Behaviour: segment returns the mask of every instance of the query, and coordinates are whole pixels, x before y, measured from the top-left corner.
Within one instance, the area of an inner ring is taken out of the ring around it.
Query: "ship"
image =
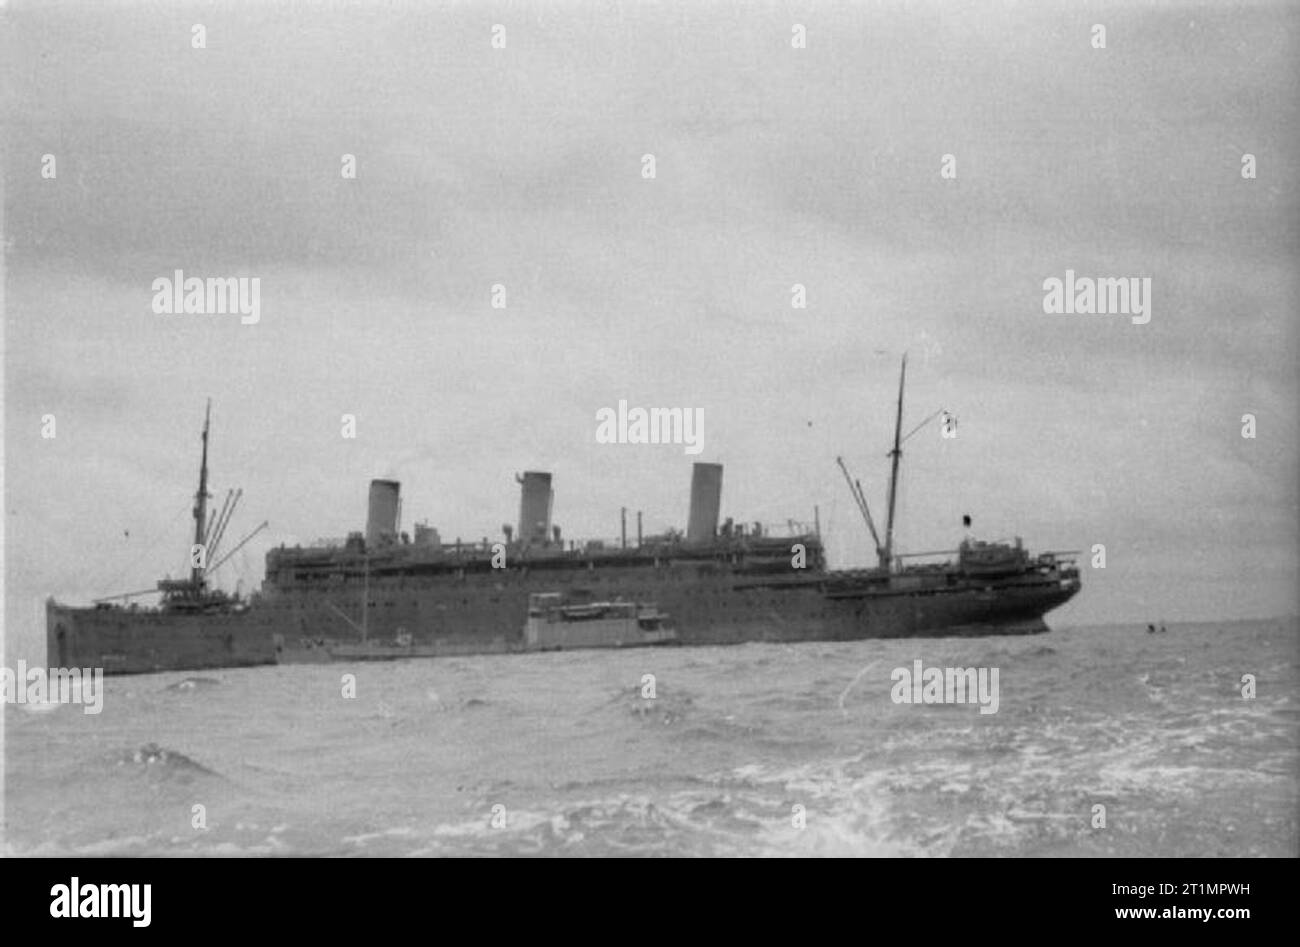
[[[903,356],[883,536],[877,530],[861,487],[839,463],[876,546],[877,564],[869,569],[828,569],[818,515],[811,525],[788,520],[784,528],[721,518],[722,464],[693,463],[686,529],[644,536],[639,512],[635,538],[629,538],[624,508],[619,540],[573,541],[552,520],[554,486],[551,472],[529,470],[515,477],[521,489],[517,528],[507,523],[496,540],[444,542],[437,529],[421,521],[408,533],[400,529],[401,483],[387,478],[370,481],[365,529],[342,540],[268,550],[261,588],[245,599],[216,590],[209,579],[222,560],[207,566],[199,554],[188,578],[158,582],[160,602],[151,608],[116,598],[77,608],[47,599],[47,648],[51,666],[95,666],[111,674],[301,662],[526,652],[547,646],[535,613],[560,602],[633,603],[634,618],[642,602],[670,617],[674,644],[689,646],[903,637],[1031,634],[1049,631],[1044,616],[1081,590],[1076,551],[1030,553],[1020,542],[963,541],[955,551],[898,555],[893,547],[907,361]],[[211,551],[229,520],[226,503],[219,514],[207,514],[208,415],[205,420],[192,552]],[[610,636],[597,633],[586,646],[602,646]]]

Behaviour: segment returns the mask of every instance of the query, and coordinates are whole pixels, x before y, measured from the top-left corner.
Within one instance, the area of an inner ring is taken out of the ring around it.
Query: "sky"
[[[685,526],[692,461],[724,463],[722,516],[780,524],[819,517],[833,567],[867,565],[873,547],[834,461],[842,454],[882,519],[900,356],[910,353],[904,431],[942,407],[958,420],[954,439],[928,423],[904,446],[897,533],[900,552],[954,548],[966,513],[980,537],[1086,552],[1082,593],[1048,618],[1052,625],[1270,617],[1297,612],[1297,366],[1300,7],[1268,3],[378,3],[10,3],[0,8],[4,269],[4,551],[6,655],[43,657],[43,598],[74,602],[147,587],[186,568],[204,406],[212,398],[211,492],[245,491],[225,547],[265,519],[271,524],[219,573],[225,587],[256,588],[267,548],[362,530],[370,477],[402,480],[404,528],[425,519],[447,539],[494,537],[518,516],[517,471],[554,472],[554,518],[572,538],[617,536],[620,507],[644,511],[647,532]],[[1123,314],[1044,313],[1044,280],[1077,276],[1151,278],[1151,321],[1140,326]],[[179,269],[189,276],[258,278],[261,315],[154,313],[152,282]],[[703,410],[705,446],[597,444],[597,411],[628,405]],[[342,155],[355,155],[356,178],[342,176]],[[506,287],[506,308],[491,306],[494,284]]]

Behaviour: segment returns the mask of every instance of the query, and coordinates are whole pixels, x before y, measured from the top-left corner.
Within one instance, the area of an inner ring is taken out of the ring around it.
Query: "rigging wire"
[[[947,412],[946,409],[941,408],[930,415],[924,420],[910,431],[900,442],[900,444],[905,442],[924,427],[935,418]]]

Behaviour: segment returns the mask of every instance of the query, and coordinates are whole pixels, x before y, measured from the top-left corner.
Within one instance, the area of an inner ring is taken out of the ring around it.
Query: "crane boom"
[[[269,525],[269,521],[263,521],[261,524],[248,534],[232,549],[207,571],[214,571],[223,564],[250,540]]]
[[[842,471],[857,506],[867,525],[879,556],[881,549],[880,540],[860,484],[852,478],[844,462],[842,457],[837,457],[837,463]]]

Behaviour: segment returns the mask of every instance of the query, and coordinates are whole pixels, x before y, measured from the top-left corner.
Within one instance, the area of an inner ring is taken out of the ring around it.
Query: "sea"
[[[1300,626],[1291,620],[1169,625],[1162,635],[1140,626],[1072,627],[1037,636],[882,640],[699,648],[657,648],[268,667],[104,678],[102,713],[86,714],[80,704],[10,704],[4,710],[4,855],[90,856],[1296,856],[1300,851]],[[998,710],[982,714],[978,703],[897,703],[896,673],[922,666],[998,669]]]

